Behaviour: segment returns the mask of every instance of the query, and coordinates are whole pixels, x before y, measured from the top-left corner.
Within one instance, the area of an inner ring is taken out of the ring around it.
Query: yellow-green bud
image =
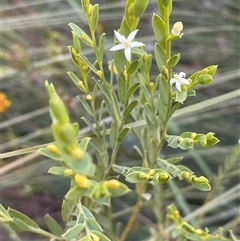
[[[101,79],[102,77],[102,71],[98,70],[97,73],[97,74]]]
[[[52,153],[58,155],[60,154],[58,147],[54,144],[51,144],[47,145],[47,150]]]
[[[120,184],[120,182],[119,181],[115,179],[113,179],[105,181],[106,188],[109,190],[115,190],[119,188]]]
[[[84,85],[83,81],[79,81],[78,84],[78,85],[82,91],[86,92],[86,89]]]
[[[74,171],[73,173],[73,170],[66,168],[66,170],[65,168],[63,172],[64,176],[66,176],[67,177],[73,175]]]
[[[88,9],[88,16],[91,17],[93,9],[93,5],[91,4],[89,4]]]
[[[90,101],[94,98],[90,95],[87,95],[86,98],[86,99]]]
[[[197,182],[200,183],[204,183],[208,182],[208,179],[206,177],[202,176],[201,175],[198,179],[197,177]]]
[[[100,238],[94,234],[90,234],[92,239],[92,241],[100,241]]]
[[[138,176],[140,176],[138,177],[142,179],[143,178],[148,178],[148,175],[144,172],[139,172]]]
[[[82,175],[76,174],[74,177],[75,182],[82,188],[87,188],[88,186],[88,178],[86,176]]]
[[[113,69],[111,64],[108,65],[108,66],[108,69],[112,72],[116,74],[118,74],[118,73],[117,69],[115,65],[113,65]]]
[[[196,229],[198,230],[195,230],[195,234],[196,233],[200,235],[203,235],[204,233],[204,231],[200,229]]]
[[[79,148],[77,148],[71,151],[72,158],[73,157],[78,160],[81,160],[82,159],[84,155],[84,151],[81,149]]]
[[[156,171],[153,169],[152,168],[149,172],[149,173],[151,176],[155,174]]]
[[[194,139],[196,139],[194,138],[198,135],[194,132],[191,133],[191,138]]]

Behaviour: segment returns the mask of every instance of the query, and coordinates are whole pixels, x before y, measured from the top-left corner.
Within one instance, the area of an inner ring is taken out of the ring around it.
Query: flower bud
[[[78,160],[81,160],[82,159],[84,155],[84,151],[81,149],[79,148],[77,148],[71,151],[72,158],[73,157]]]
[[[86,98],[86,99],[90,101],[94,98],[90,95],[87,95]]]
[[[105,181],[106,188],[109,190],[115,190],[119,188],[120,184],[120,182],[119,181],[115,179],[113,179]]]
[[[86,92],[86,87],[84,85],[83,81],[79,81],[78,84],[79,88],[84,92]]]
[[[97,74],[101,79],[102,77],[102,71],[98,70],[97,73]]]
[[[152,168],[149,172],[149,176],[150,174],[151,176],[155,174],[157,172],[153,169]]]
[[[52,153],[58,155],[60,154],[58,147],[54,144],[51,144],[47,145],[47,150]]]
[[[67,177],[72,175],[74,173],[73,170],[66,168],[66,170],[65,168],[63,172],[64,176],[66,176]]]
[[[139,175],[140,180],[141,179],[147,178],[148,180],[148,175],[144,172],[139,172],[138,177]]]
[[[182,22],[176,22],[173,26],[171,33],[171,34],[177,36],[175,35],[180,35],[181,31],[183,30],[183,26]]]
[[[86,176],[82,175],[76,174],[74,177],[75,182],[82,188],[87,188],[88,186],[88,178]]]

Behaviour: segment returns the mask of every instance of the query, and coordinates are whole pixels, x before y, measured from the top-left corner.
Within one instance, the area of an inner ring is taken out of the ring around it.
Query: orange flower
[[[11,101],[7,99],[7,97],[5,93],[1,92],[0,93],[0,113],[5,112],[5,110],[9,108],[11,105]]]

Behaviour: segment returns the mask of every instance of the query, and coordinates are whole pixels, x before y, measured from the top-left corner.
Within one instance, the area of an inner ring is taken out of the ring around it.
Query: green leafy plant
[[[150,73],[153,63],[153,56],[144,50],[145,44],[134,40],[137,36],[139,22],[148,5],[148,0],[127,0],[125,8],[125,14],[118,30],[114,30],[116,43],[110,50],[113,55],[113,59],[106,63],[104,54],[106,38],[105,32],[98,36],[96,32],[99,22],[99,4],[92,5],[89,0],[82,0],[81,4],[89,26],[89,33],[73,23],[68,24],[72,30],[73,46],[68,47],[73,62],[78,69],[78,73],[68,72],[69,77],[82,93],[77,97],[88,115],[81,117],[92,132],[84,137],[78,135],[80,130],[78,123],[71,122],[67,108],[57,93],[53,84],[46,81],[45,85],[50,101],[50,114],[52,121],[52,131],[55,142],[39,149],[39,153],[57,162],[56,166],[52,166],[48,172],[54,175],[59,175],[70,179],[70,187],[63,201],[61,212],[65,225],[63,229],[49,214],[45,214],[45,221],[50,232],[45,231],[27,216],[11,208],[0,207],[1,222],[5,223],[16,232],[28,231],[42,235],[52,240],[106,241],[110,240],[122,241],[126,240],[145,201],[152,198],[156,199],[160,192],[161,186],[174,180],[187,182],[194,188],[204,191],[211,190],[208,178],[202,175],[198,177],[188,165],[178,164],[183,158],[182,156],[165,158],[163,151],[164,147],[185,150],[190,150],[197,146],[204,148],[212,147],[220,141],[212,131],[205,134],[187,131],[179,135],[175,135],[169,131],[169,122],[174,114],[184,103],[188,99],[196,96],[195,87],[199,85],[210,85],[217,70],[217,65],[208,66],[194,73],[187,78],[184,72],[174,73],[174,70],[181,61],[180,53],[172,54],[172,45],[183,37],[183,22],[176,22],[171,29],[170,18],[172,10],[172,1],[167,0],[157,1],[159,13],[152,16],[152,26],[156,42],[154,46],[154,57],[158,71],[157,77],[153,80]],[[209,230],[196,228],[183,219],[174,204],[170,204],[167,209],[166,222],[172,222],[176,225],[174,231],[170,230],[164,231],[164,225],[161,214],[156,216],[158,227],[153,232],[153,237],[162,236],[161,240],[170,240],[170,235],[177,240],[208,240],[208,241],[237,239],[230,230],[231,239],[223,237],[221,230],[216,234],[210,234]],[[109,223],[113,221],[112,200],[118,196],[127,195],[132,191],[136,192],[137,198],[128,221],[118,230],[110,225],[105,225],[103,219]],[[131,131],[138,140],[140,146],[133,146],[141,161],[139,165],[123,165],[116,159],[123,140]],[[91,48],[95,56],[94,60],[85,56],[82,50],[85,44]],[[89,145],[94,149],[94,155],[89,152]],[[113,91],[115,82],[118,90]],[[106,122],[106,118],[110,118],[110,124]]]

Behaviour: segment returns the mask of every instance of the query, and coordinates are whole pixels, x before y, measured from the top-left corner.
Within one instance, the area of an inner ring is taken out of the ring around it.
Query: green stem
[[[137,216],[141,208],[143,203],[143,199],[142,195],[145,191],[147,185],[145,184],[143,184],[138,193],[138,198],[136,203],[134,207],[130,217],[125,228],[122,233],[118,241],[125,241],[135,222]]]
[[[39,234],[46,237],[51,238],[53,240],[57,241],[61,241],[65,240],[63,238],[52,234],[46,231],[39,228],[29,227],[29,231],[33,233]]]

